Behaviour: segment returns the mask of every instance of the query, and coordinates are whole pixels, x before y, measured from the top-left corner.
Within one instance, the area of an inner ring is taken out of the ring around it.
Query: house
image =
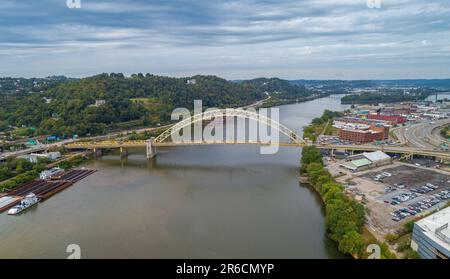
[[[186,83],[189,85],[195,85],[196,83],[196,79],[189,79],[189,81],[188,79]]]
[[[96,100],[95,105],[97,107],[101,106],[106,104],[106,100]]]

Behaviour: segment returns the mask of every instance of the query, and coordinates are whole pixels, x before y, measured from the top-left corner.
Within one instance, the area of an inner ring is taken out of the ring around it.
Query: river
[[[132,150],[126,160],[113,153],[88,162],[83,167],[98,169],[96,173],[86,178],[19,216],[0,215],[0,258],[67,258],[66,247],[70,244],[79,244],[82,258],[342,258],[335,244],[325,236],[323,207],[316,194],[306,186],[299,185],[298,178],[300,148],[281,148],[276,155],[261,155],[257,146],[216,146],[168,147],[160,150],[154,163],[146,161],[144,150]],[[343,110],[338,95],[307,102],[280,106],[280,122],[298,132],[325,109]]]

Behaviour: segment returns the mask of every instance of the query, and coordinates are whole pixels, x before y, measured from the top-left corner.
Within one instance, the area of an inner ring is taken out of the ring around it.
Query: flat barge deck
[[[8,192],[3,196],[1,198],[0,208],[0,212],[5,211],[14,206],[28,194],[33,193],[41,199],[41,201],[47,199],[61,191],[71,186],[75,183],[96,172],[96,170],[86,169],[74,169],[63,173],[59,176],[46,180],[40,179],[25,183]]]

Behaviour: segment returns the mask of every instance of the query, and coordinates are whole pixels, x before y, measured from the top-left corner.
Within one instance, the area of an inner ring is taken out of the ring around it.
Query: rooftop
[[[450,250],[450,231],[448,227],[450,222],[450,207],[441,210],[429,216],[424,218],[415,224],[420,227],[428,237],[444,247]]]
[[[361,167],[367,166],[372,164],[372,162],[365,158],[363,158],[361,159],[355,160],[341,164],[341,166],[352,170],[356,170]]]
[[[364,166],[369,165],[372,163],[371,161],[365,158],[361,159],[359,159],[357,160],[351,161],[355,166],[360,167]]]
[[[390,159],[390,156],[381,151],[376,151],[374,152],[364,152],[363,155],[365,157],[371,161],[374,162],[380,161],[388,159]]]

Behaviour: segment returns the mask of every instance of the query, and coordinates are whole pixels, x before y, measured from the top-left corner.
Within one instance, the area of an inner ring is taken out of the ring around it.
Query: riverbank
[[[77,154],[68,156],[56,162],[49,163],[46,168],[40,167],[41,168],[31,170],[18,175],[0,183],[0,194],[6,191],[12,190],[17,187],[23,184],[34,180],[39,178],[39,174],[42,170],[54,167],[59,167],[66,170],[75,167],[92,158],[89,154],[85,153],[81,154]]]
[[[148,161],[142,149],[130,149],[128,157],[122,158],[114,153],[84,162],[80,167],[99,171],[36,207],[27,211],[21,218],[9,218],[4,214],[0,214],[0,258],[66,258],[65,250],[68,240],[79,243],[83,251],[83,258],[228,258],[335,259],[349,258],[338,252],[337,244],[326,236],[323,203],[310,187],[299,187],[298,179],[299,153],[300,149],[283,147],[278,153],[270,156],[260,156],[259,146],[239,145],[215,145],[211,146],[191,146],[180,148],[161,148],[156,161]],[[348,106],[341,106],[339,95],[280,107],[280,122],[295,131],[299,131],[323,110],[346,110]]]
[[[306,97],[298,99],[281,99],[274,97],[271,96],[265,100],[260,104],[256,106],[253,107],[257,108],[268,108],[278,106],[287,105],[291,104],[302,103],[310,101],[317,99],[328,97],[330,95],[319,95],[313,94],[313,95]]]
[[[365,226],[365,218],[366,210],[364,206],[345,195],[343,186],[336,181],[324,166],[321,151],[315,147],[304,147],[302,151],[301,164],[301,174],[304,181],[307,176],[308,182],[321,198],[325,207],[325,219],[327,235],[334,241],[338,243],[338,249],[342,253],[351,255],[356,258],[368,258],[370,255],[367,249],[371,244],[377,244],[380,248],[381,258],[391,259],[396,257],[389,249],[387,244],[376,241],[376,239]]]

